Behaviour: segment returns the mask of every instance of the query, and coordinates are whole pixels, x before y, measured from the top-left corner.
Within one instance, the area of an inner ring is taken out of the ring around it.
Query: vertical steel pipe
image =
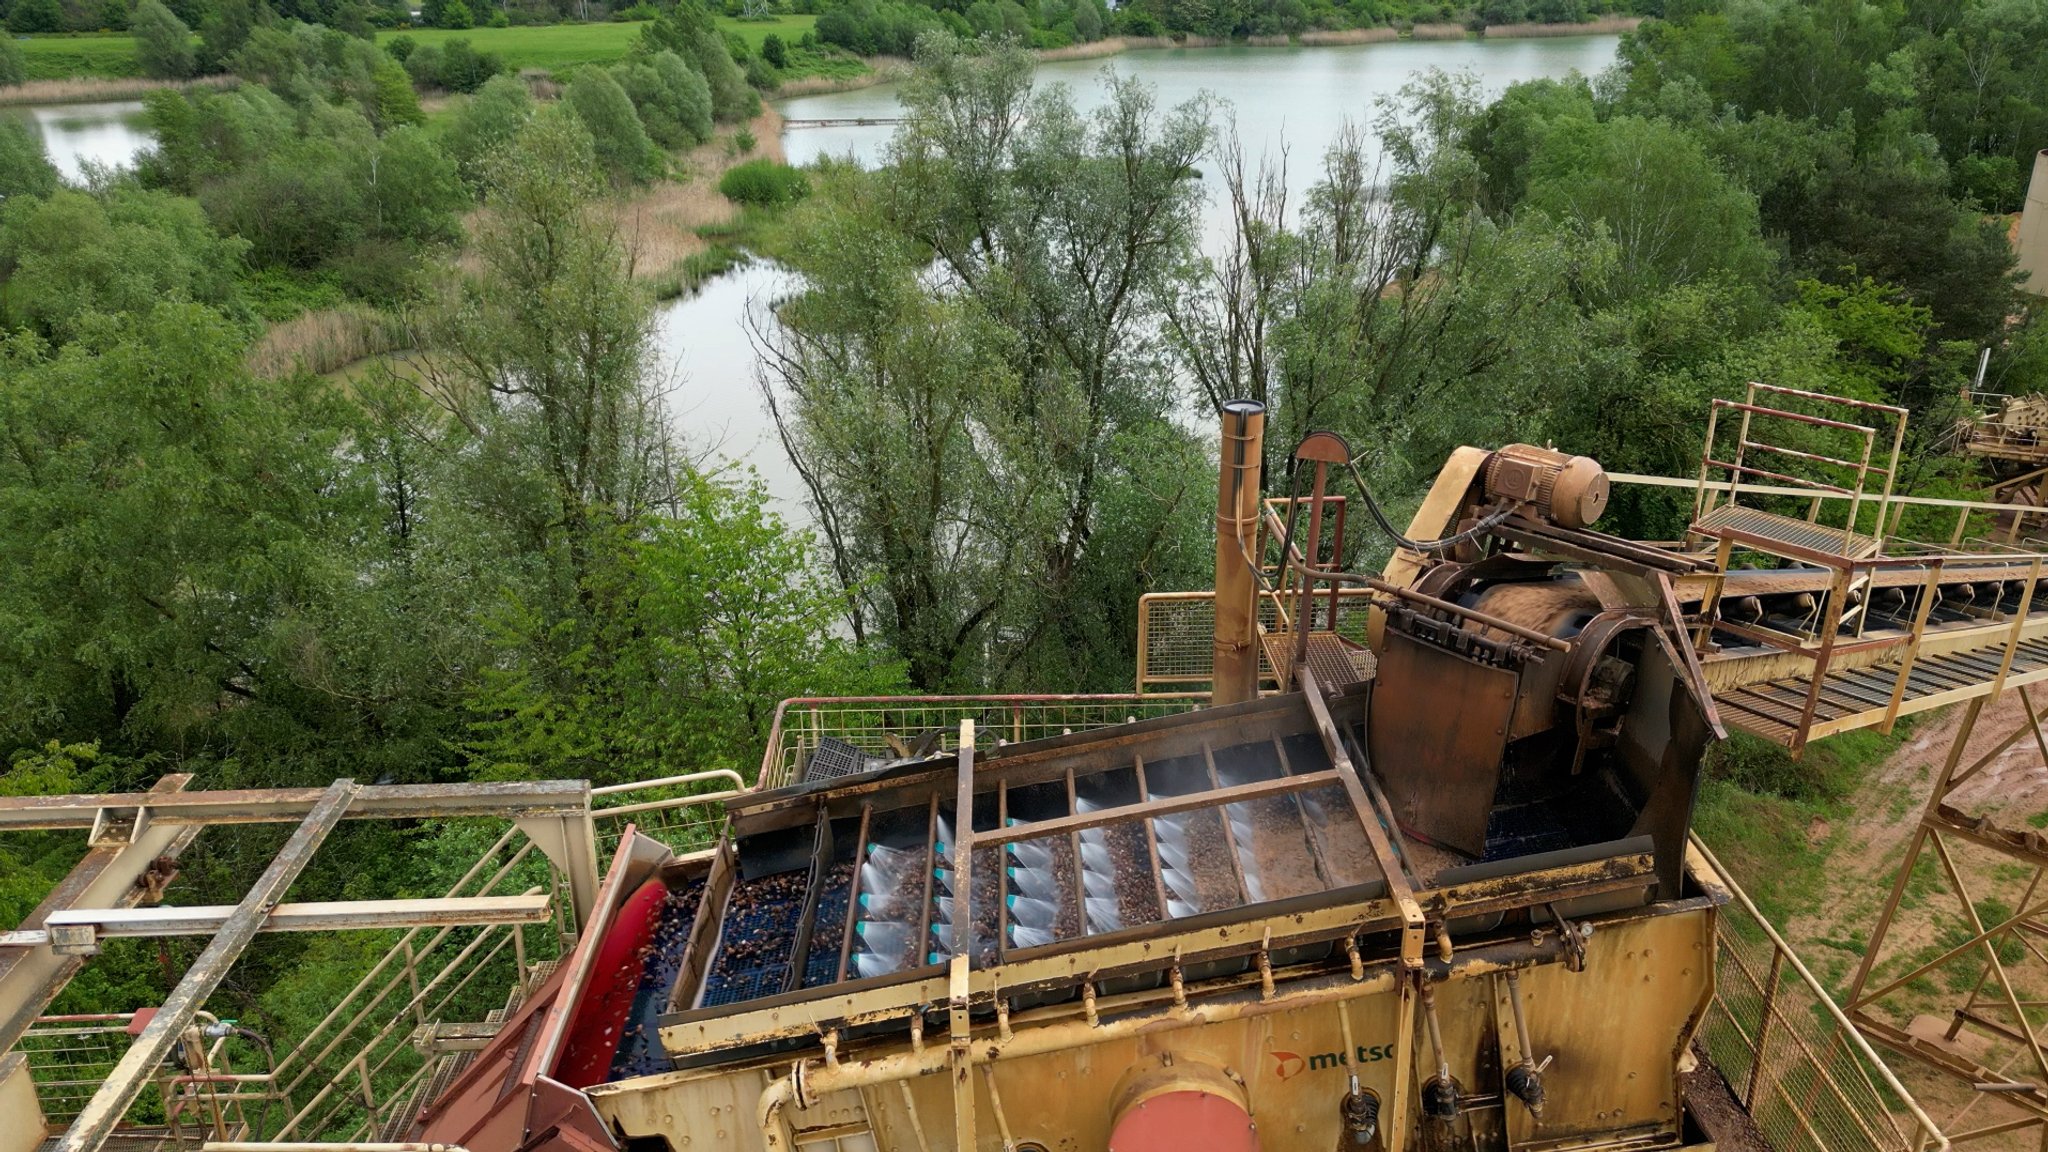
[[[1258,692],[1259,654],[1257,631],[1258,581],[1255,546],[1259,518],[1265,406],[1252,400],[1233,400],[1222,405],[1221,458],[1217,520],[1215,588],[1215,622],[1212,703],[1222,705],[1254,699]]]

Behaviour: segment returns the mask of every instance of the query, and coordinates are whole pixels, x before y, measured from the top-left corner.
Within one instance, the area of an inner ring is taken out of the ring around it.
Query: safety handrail
[[[1773,949],[1774,980],[1780,967],[1787,967],[1825,1013],[1837,1034],[1845,1039],[1858,1059],[1854,1062],[1867,1082],[1872,1069],[1887,1091],[1902,1104],[1919,1137],[1908,1146],[1913,1149],[1943,1152],[1950,1146],[1948,1138],[1914,1098],[1849,1017],[1754,903],[1696,832],[1690,832],[1689,844],[1714,871],[1716,878],[1769,941]],[[1768,987],[1763,1012],[1766,1028],[1775,1010],[1776,983]],[[1758,1037],[1751,1080],[1762,1079],[1763,1036]],[[1814,1075],[1823,1079],[1832,1078],[1828,1068],[1814,1060]],[[1733,1010],[1725,1003],[1723,991],[1717,987],[1716,1001],[1733,1019]]]

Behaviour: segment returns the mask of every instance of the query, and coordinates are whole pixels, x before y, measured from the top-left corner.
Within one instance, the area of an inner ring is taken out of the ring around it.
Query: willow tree
[[[1169,421],[1175,387],[1159,333],[1168,286],[1194,255],[1201,193],[1192,169],[1211,132],[1206,99],[1162,111],[1146,86],[1106,75],[1101,106],[1084,115],[1061,86],[1033,93],[1030,56],[1013,44],[969,46],[937,34],[920,41],[917,72],[902,94],[905,119],[878,174],[840,174],[813,196],[793,259],[806,288],[780,315],[764,386],[831,546],[855,630],[876,633],[903,654],[920,686],[961,688],[1015,681],[1111,684],[1128,682],[1128,626],[1103,627],[1109,614],[1126,624],[1138,592],[1157,582],[1174,546],[1159,530],[1195,498],[1181,470],[1190,441]],[[1106,508],[1131,519],[1105,525]]]

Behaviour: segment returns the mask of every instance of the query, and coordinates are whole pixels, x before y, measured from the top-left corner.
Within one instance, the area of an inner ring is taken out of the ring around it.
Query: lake
[[[85,162],[111,167],[129,166],[139,152],[150,145],[151,139],[143,119],[143,104],[138,101],[111,102],[0,108],[0,115],[28,123],[41,138],[52,163],[66,180],[82,182]]]
[[[1235,119],[1249,162],[1286,145],[1290,182],[1298,194],[1312,183],[1323,153],[1347,120],[1369,127],[1377,98],[1394,94],[1417,73],[1431,68],[1472,71],[1490,96],[1523,79],[1597,73],[1613,63],[1619,38],[1611,35],[1542,39],[1403,41],[1341,47],[1142,50],[1104,59],[1044,63],[1037,71],[1038,84],[1066,83],[1083,109],[1099,106],[1104,68],[1151,83],[1163,107],[1209,92],[1224,101],[1218,115]],[[658,339],[676,378],[672,406],[694,445],[749,464],[759,472],[781,511],[798,522],[807,521],[802,483],[788,463],[755,384],[756,358],[747,329],[770,324],[769,307],[792,286],[787,272],[758,261],[709,283],[695,296],[666,305],[658,317]],[[790,129],[784,135],[784,150],[795,165],[829,154],[872,164],[882,154],[894,127],[874,125]],[[787,119],[854,119],[898,116],[895,84],[795,99],[778,104]],[[1228,212],[1213,162],[1203,162],[1203,182],[1211,197],[1204,213],[1205,245],[1213,250],[1227,239]]]

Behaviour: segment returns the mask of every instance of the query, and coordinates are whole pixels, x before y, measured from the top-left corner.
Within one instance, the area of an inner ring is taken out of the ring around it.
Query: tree
[[[497,151],[513,140],[533,115],[534,101],[525,83],[514,77],[501,74],[490,79],[454,113],[443,136],[443,145],[455,162],[461,178],[473,190],[481,189],[490,160]]]
[[[598,162],[616,184],[632,183],[651,178],[662,168],[662,158],[649,138],[629,97],[607,71],[590,68],[578,74],[564,100],[588,132]]]
[[[481,189],[487,167],[496,153],[514,138],[532,116],[532,93],[521,80],[512,76],[491,76],[457,112],[442,135],[442,145],[455,160],[455,167],[471,189]]]
[[[778,69],[787,68],[787,49],[780,36],[770,32],[763,40],[761,55],[768,64]]]
[[[630,60],[612,70],[614,77],[632,101],[650,138],[661,147],[672,149],[688,148],[709,139],[712,131],[711,96],[703,77],[672,52],[664,51],[649,57]]]
[[[873,658],[834,636],[838,597],[816,571],[810,534],[793,531],[767,508],[759,484],[735,483],[688,471],[682,476],[674,512],[647,520],[601,583],[612,612],[594,622],[598,641],[570,655],[580,673],[570,693],[548,683],[541,666],[523,663],[487,674],[471,705],[481,717],[467,748],[494,775],[558,776],[565,772],[624,782],[722,766],[752,774],[780,699],[802,695],[872,694],[900,688],[899,668]],[[530,631],[541,621],[508,616]]]
[[[453,38],[439,46],[439,55],[435,62],[434,81],[440,88],[455,92],[474,92],[488,80],[504,70],[503,62],[496,54],[476,51],[467,38]],[[417,51],[408,63],[409,68],[420,55]]]
[[[7,15],[7,28],[13,32],[23,34],[60,32],[64,30],[63,11],[59,0],[16,0]]]
[[[793,260],[807,288],[779,312],[767,389],[786,447],[806,481],[858,635],[876,634],[907,660],[913,682],[929,690],[1007,682],[1042,652],[1072,651],[1084,682],[1111,677],[1124,661],[1100,662],[1079,590],[1134,599],[1149,570],[1142,556],[1095,551],[1105,500],[1134,473],[1114,454],[1137,443],[1170,443],[1171,373],[1158,338],[1166,282],[1192,257],[1197,191],[1185,177],[1209,137],[1204,103],[1159,111],[1143,86],[1110,80],[1104,107],[1084,118],[1062,91],[1031,95],[1031,58],[1013,43],[971,50],[948,36],[921,41],[918,71],[903,92],[906,120],[879,175],[833,174],[806,203]]]
[[[410,79],[402,66],[396,60],[385,60],[378,65],[373,76],[375,91],[373,110],[373,123],[381,129],[424,122],[425,117]]]
[[[200,70],[207,72],[221,71],[229,67],[229,61],[244,45],[256,27],[272,19],[269,9],[257,0],[216,0],[199,23],[201,46],[199,57]]]
[[[1104,17],[1095,0],[1078,0],[1074,9],[1073,21],[1077,37],[1084,42],[1092,42],[1102,38],[1104,27]]]
[[[474,26],[474,18],[468,5],[462,0],[447,0],[442,6],[437,26],[452,29],[466,29]]]
[[[140,0],[131,22],[131,30],[136,40],[137,61],[145,76],[176,79],[189,76],[194,72],[196,53],[191,30],[158,0]]]
[[[0,37],[0,87],[22,84],[27,80],[27,70],[25,54],[19,45],[12,37]]]
[[[636,42],[636,52],[651,55],[665,49],[676,53],[703,75],[710,90],[714,119],[723,124],[749,119],[759,112],[759,95],[747,83],[744,71],[735,63],[725,41],[699,0],[680,0],[674,7],[666,9],[657,19],[643,27]]]
[[[366,231],[374,238],[417,244],[451,242],[461,237],[457,214],[471,199],[461,182],[454,162],[421,127],[406,124],[388,132],[376,142],[373,161],[368,170],[370,220]]]
[[[17,335],[5,344],[0,420],[11,432],[0,452],[0,511],[11,528],[0,540],[0,617],[36,626],[10,629],[0,659],[5,738],[33,742],[52,733],[98,732],[146,748],[192,737],[195,752],[212,735],[296,728],[302,737],[318,711],[299,692],[339,701],[316,686],[343,680],[341,650],[322,643],[315,602],[352,593],[356,577],[327,541],[345,538],[365,490],[352,480],[345,444],[346,403],[313,379],[256,384],[242,367],[245,342],[232,320],[198,303],[152,300],[139,310],[81,325],[90,335],[53,352],[37,338]],[[289,777],[290,765],[272,762],[267,770]]]
[[[13,322],[28,325],[47,339],[60,342],[79,339],[108,314],[142,316],[161,300],[189,301],[231,311],[240,309],[236,273],[246,244],[216,235],[195,202],[162,193],[116,188],[102,198],[60,188],[45,199],[11,196],[0,210],[0,263],[10,269],[6,285],[7,314]]]
[[[607,528],[631,522],[668,499],[668,440],[651,384],[648,315],[627,268],[625,246],[612,222],[589,201],[602,190],[600,154],[581,118],[565,107],[539,114],[486,166],[485,199],[488,210],[472,245],[483,270],[460,281],[456,296],[424,336],[447,356],[429,384],[438,400],[477,435],[496,436],[500,450],[518,455],[524,471],[544,479],[533,506],[514,509],[522,529],[564,545],[572,564]]]
[[[1616,299],[1638,298],[1708,278],[1724,277],[1731,287],[1761,293],[1773,259],[1759,237],[1756,200],[1721,172],[1696,138],[1667,123],[1623,116],[1604,123],[1585,120],[1565,121],[1548,134],[1530,164],[1528,205],[1585,227],[1603,227],[1616,240],[1618,261],[1607,289]]]
[[[49,161],[40,135],[20,120],[0,120],[0,209],[17,199],[49,196],[59,185],[58,175]]]

